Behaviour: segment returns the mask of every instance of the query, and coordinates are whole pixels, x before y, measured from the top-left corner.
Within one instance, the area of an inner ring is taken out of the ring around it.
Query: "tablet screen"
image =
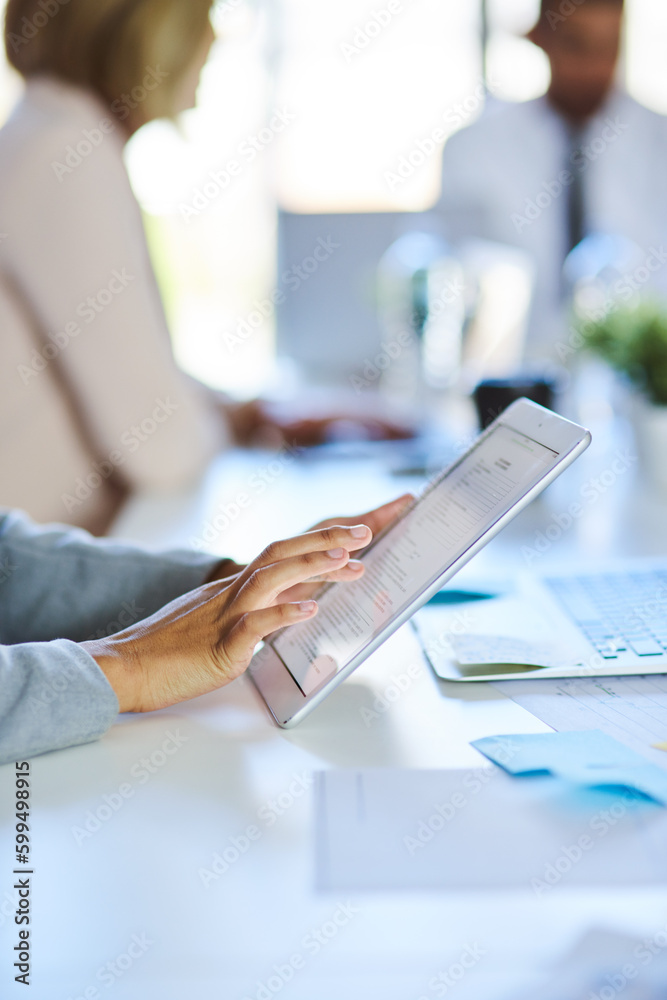
[[[362,579],[347,584],[332,584],[318,596],[319,613],[309,621],[289,627],[270,643],[305,696],[310,694],[359,654],[393,618],[400,614],[556,464],[558,453],[500,422],[429,488],[407,514],[361,556],[366,568]]]

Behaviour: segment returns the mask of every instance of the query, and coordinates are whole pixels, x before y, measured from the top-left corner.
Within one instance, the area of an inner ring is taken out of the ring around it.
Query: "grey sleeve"
[[[115,694],[94,659],[75,643],[67,640],[0,647],[0,764],[19,761],[38,754],[95,740],[111,726],[118,712],[118,704]]]
[[[95,661],[77,642],[117,632],[155,612],[178,596],[201,585],[220,560],[208,556],[186,552],[154,554],[135,547],[90,538],[86,533],[60,527],[39,528],[19,513],[0,513],[0,764],[97,739],[111,726],[119,710],[116,695]]]
[[[64,638],[79,642],[112,634],[152,614],[177,597],[201,585],[219,561],[211,556],[186,551],[157,554],[113,541],[94,539],[84,532],[59,526],[38,527],[20,513],[0,513],[0,643],[9,644],[47,641]]]

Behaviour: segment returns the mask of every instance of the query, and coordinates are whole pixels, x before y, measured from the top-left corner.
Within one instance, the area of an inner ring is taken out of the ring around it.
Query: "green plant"
[[[667,311],[659,304],[645,302],[633,309],[611,311],[601,320],[581,323],[579,328],[583,338],[583,346],[604,359],[615,369],[625,374],[631,382],[655,404],[667,406]]]

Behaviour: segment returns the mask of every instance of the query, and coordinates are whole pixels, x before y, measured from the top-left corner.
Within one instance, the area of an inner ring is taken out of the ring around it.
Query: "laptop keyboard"
[[[665,656],[667,652],[667,569],[653,571],[623,572],[548,578],[544,581],[560,604],[593,646],[605,660],[613,660],[626,653],[633,653],[640,657],[652,657]]]

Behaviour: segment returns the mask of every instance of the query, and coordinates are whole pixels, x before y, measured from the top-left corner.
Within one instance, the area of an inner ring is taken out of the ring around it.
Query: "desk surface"
[[[41,1000],[99,997],[222,1000],[279,996],[295,1000],[360,1000],[369,997],[397,1000],[436,996],[428,981],[455,963],[467,946],[480,948],[484,957],[456,984],[456,997],[495,1000],[528,986],[591,926],[649,935],[667,924],[665,889],[585,891],[564,889],[539,899],[532,891],[456,893],[315,894],[310,780],[313,770],[344,767],[476,768],[483,760],[468,741],[499,732],[544,732],[548,727],[488,685],[457,686],[438,681],[424,662],[411,630],[403,627],[297,729],[286,732],[274,727],[247,678],[197,701],[145,716],[124,718],[98,743],[34,759],[32,788],[34,996]],[[238,454],[215,464],[201,489],[170,501],[138,499],[120,520],[116,533],[157,544],[188,545],[206,538],[208,548],[240,558],[254,554],[270,538],[291,533],[325,515],[359,511],[419,484],[385,475],[374,463],[296,463],[272,456]],[[605,438],[473,562],[470,574],[552,566],[576,554],[588,565],[607,555],[667,553],[665,503],[644,489],[625,443]],[[0,871],[0,976],[2,996],[25,995],[11,988],[10,950],[15,941],[7,860]],[[252,823],[262,834],[220,877],[204,885],[199,870],[211,867],[214,855],[240,839]],[[370,723],[363,711],[412,662],[420,667],[408,690]],[[10,859],[10,809],[13,768],[0,769],[1,856]],[[353,916],[316,952],[303,950],[304,937],[330,920],[342,903]],[[280,990],[279,974],[297,951],[306,962]],[[570,524],[562,517],[575,497],[583,508]],[[551,524],[562,526],[551,544],[536,544]],[[240,493],[251,497],[247,508],[237,510]]]

